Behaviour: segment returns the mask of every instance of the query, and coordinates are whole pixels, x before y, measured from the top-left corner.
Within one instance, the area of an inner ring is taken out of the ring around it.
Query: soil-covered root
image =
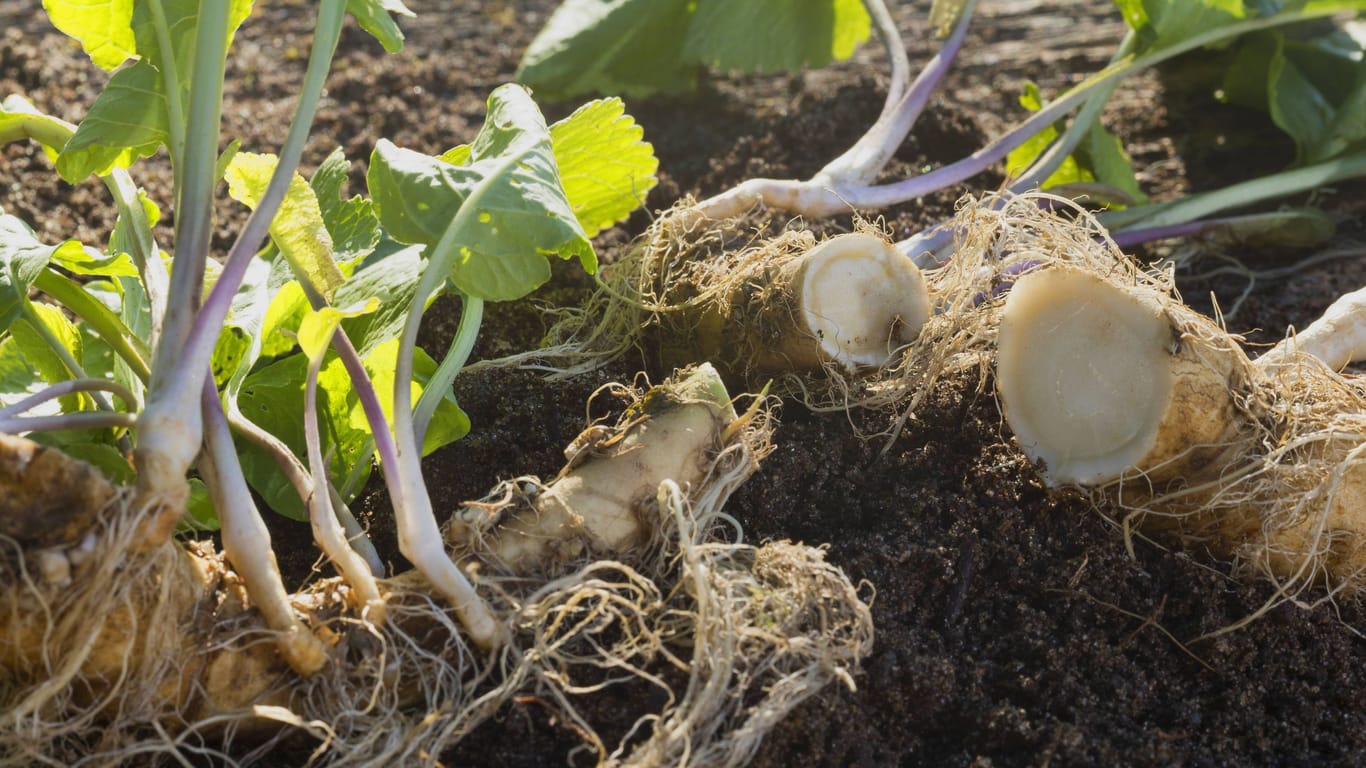
[[[382,626],[363,618],[340,579],[321,580],[291,598],[294,606],[328,647],[328,664],[304,679],[281,660],[273,634],[250,603],[236,576],[207,545],[138,548],[139,517],[127,491],[107,487],[101,504],[63,582],[43,577],[29,548],[8,536],[0,553],[0,765],[196,763],[215,755],[225,764],[279,764],[281,752],[325,765],[432,765],[482,722],[525,696],[557,706],[561,720],[574,723],[601,764],[673,765],[682,753],[709,755],[708,764],[739,765],[781,714],[834,679],[849,682],[872,637],[869,610],[852,584],[815,549],[782,543],[757,548],[739,543],[739,529],[721,507],[768,449],[769,415],[762,402],[731,420],[705,414],[710,449],[692,477],[660,481],[649,498],[634,498],[633,517],[652,534],[626,537],[614,559],[599,559],[610,548],[593,535],[569,531],[583,546],[560,548],[557,561],[534,576],[509,572],[507,558],[464,545],[458,555],[503,617],[510,639],[493,653],[480,652],[466,641],[454,616],[415,572],[380,581],[389,616]],[[661,690],[662,710],[646,711],[618,744],[600,736],[598,724],[582,698],[608,686],[633,683]],[[695,407],[706,392],[647,393],[595,447],[578,446],[580,468],[674,406]],[[482,528],[485,542],[523,534]]]
[[[1317,358],[1290,349],[1256,362],[1248,359],[1239,342],[1216,323],[1186,307],[1172,291],[1169,276],[1129,270],[1104,272],[1054,264],[1021,277],[1006,300],[998,337],[997,388],[1005,415],[1026,455],[1041,464],[1044,477],[1052,485],[1103,487],[1122,511],[1126,528],[1141,524],[1173,531],[1184,541],[1201,543],[1273,578],[1288,592],[1325,580],[1332,594],[1361,590],[1366,571],[1366,389],[1361,378],[1339,375]]]

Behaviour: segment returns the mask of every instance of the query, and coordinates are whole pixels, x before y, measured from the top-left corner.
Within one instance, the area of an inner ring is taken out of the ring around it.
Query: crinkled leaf
[[[655,186],[658,163],[650,143],[643,141],[643,130],[624,110],[624,104],[617,97],[590,102],[550,127],[553,150],[564,192],[585,234],[590,237],[624,219],[643,204],[647,193]]]
[[[628,95],[646,95],[658,92],[682,92],[695,87],[697,64],[683,58],[684,33],[691,17],[695,0],[566,0],[553,14],[525,52],[515,77],[518,82],[532,86],[543,98],[560,99],[591,92]]]
[[[589,238],[627,217],[644,203],[646,194],[656,185],[658,161],[650,143],[643,141],[643,129],[628,115],[624,114],[624,105],[618,97],[590,101],[564,119],[550,126],[552,146],[565,194],[581,226]],[[454,165],[463,165],[470,161],[471,145],[459,145],[442,154],[439,159]]]
[[[319,167],[310,181],[321,210],[324,223],[333,241],[333,260],[340,262],[350,262],[367,256],[374,251],[381,238],[380,226],[371,201],[359,196],[342,197],[349,178],[350,165],[340,149],[332,152]]]
[[[54,26],[65,34],[80,42],[83,49],[96,65],[106,70],[113,70],[135,54],[135,41],[131,23],[135,0],[44,0],[43,6]]]
[[[698,0],[696,10],[687,28],[683,54],[686,61],[695,61],[720,70],[759,73],[796,70],[805,67],[821,67],[850,56],[859,43],[868,38],[872,23],[861,0]]]
[[[372,298],[365,302],[345,308],[325,307],[308,313],[301,322],[297,336],[298,343],[304,355],[311,360],[319,359],[327,352],[334,334],[343,320],[373,313],[379,305],[379,301]]]
[[[404,36],[394,19],[393,15],[411,17],[415,15],[399,0],[347,0],[347,11],[355,17],[360,27],[377,39],[388,53],[398,52],[403,48]]]
[[[42,243],[24,221],[12,215],[0,214],[0,330],[9,327],[19,316],[30,286],[47,266],[56,247]]]
[[[333,260],[331,237],[323,221],[321,208],[312,188],[297,172],[291,179],[285,196],[269,227],[271,238],[296,274],[306,278],[315,289],[328,301],[345,279]],[[230,196],[254,210],[265,191],[277,164],[277,158],[271,154],[238,153],[229,164],[225,174]]]
[[[472,146],[469,162],[461,167],[380,140],[371,158],[367,180],[382,225],[392,238],[401,242],[436,246],[451,226],[455,228],[449,243],[454,250],[453,257],[450,278],[464,294],[494,301],[517,299],[550,279],[549,254],[567,258],[577,256],[587,271],[596,271],[596,257],[562,190],[547,126],[525,90],[515,85],[498,88],[489,98],[488,119]],[[428,252],[429,262],[437,263],[438,255]]]

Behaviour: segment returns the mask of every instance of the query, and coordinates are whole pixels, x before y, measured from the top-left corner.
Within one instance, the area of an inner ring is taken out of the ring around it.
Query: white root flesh
[[[1221,451],[1234,417],[1230,395],[1236,348],[1218,349],[1192,342],[1168,311],[1171,301],[1154,289],[1136,286],[1128,290],[1080,269],[1056,266],[1025,275],[1011,289],[1001,318],[998,340],[998,389],[1004,411],[1025,453],[1034,461],[1043,461],[1043,476],[1052,484],[1101,485],[1136,469],[1154,482],[1189,475]]]
[[[793,277],[793,287],[800,286],[798,293],[805,333],[817,338],[821,356],[850,369],[883,364],[896,348],[913,340],[929,316],[930,308],[925,281],[913,262],[884,239],[867,233],[855,233],[839,236],[823,242],[806,255]]]
[[[926,281],[912,261],[879,235],[860,232],[840,235],[812,246],[809,234],[791,233],[730,257],[729,263],[696,262],[678,273],[656,276],[664,282],[659,321],[665,332],[665,363],[681,364],[713,359],[738,374],[815,373],[830,365],[848,371],[882,365],[901,347],[915,338],[931,313]]]

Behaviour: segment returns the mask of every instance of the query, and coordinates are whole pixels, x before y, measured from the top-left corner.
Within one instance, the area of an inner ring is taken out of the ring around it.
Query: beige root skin
[[[725,443],[724,435],[738,419],[712,366],[702,366],[673,384],[663,385],[632,406],[614,429],[591,426],[566,450],[567,464],[558,477],[543,487],[531,479],[513,480],[496,504],[472,504],[456,515],[448,529],[448,539],[457,549],[477,553],[484,559],[514,573],[549,569],[581,559],[587,551],[601,556],[626,551],[646,543],[658,527],[657,492],[662,481],[669,480],[688,488],[698,486]]]
[[[1300,333],[1294,333],[1260,358],[1258,362],[1261,366],[1282,365],[1294,362],[1297,353],[1315,357],[1335,371],[1343,369],[1348,364],[1366,359],[1366,287],[1341,297],[1328,308],[1321,317]]]

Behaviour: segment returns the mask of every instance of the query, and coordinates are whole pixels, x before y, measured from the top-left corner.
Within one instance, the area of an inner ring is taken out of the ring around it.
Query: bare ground
[[[1016,449],[992,397],[972,380],[946,382],[889,451],[856,435],[885,426],[885,413],[815,415],[787,404],[773,455],[728,507],[754,541],[783,538],[830,544],[830,559],[875,590],[876,648],[852,692],[834,687],[802,707],[765,741],[757,766],[1072,765],[1354,765],[1366,761],[1366,621],[1360,604],[1278,607],[1246,628],[1211,640],[1192,640],[1253,614],[1272,596],[1270,587],[1233,581],[1213,557],[1137,540],[1132,558],[1102,510],[1075,493],[1049,494]],[[554,5],[548,0],[416,4],[406,52],[389,57],[354,27],[348,27],[304,167],[315,165],[336,145],[361,162],[380,136],[428,153],[470,140],[481,121],[487,92],[510,78],[522,49]],[[849,144],[877,114],[884,82],[882,53],[866,45],[852,62],[818,72],[759,78],[709,77],[695,97],[627,101],[661,158],[662,182],[648,202],[659,210],[684,193],[707,194],[750,175],[805,176]],[[964,57],[888,172],[903,175],[967,154],[1022,114],[1015,100],[1023,80],[1034,79],[1047,93],[1102,65],[1124,29],[1108,3],[1061,0],[1024,2],[985,2]],[[1180,69],[1147,76],[1122,89],[1104,117],[1134,154],[1145,190],[1159,199],[1282,167],[1292,156],[1266,119],[1218,105]],[[581,427],[585,396],[609,377],[630,378],[638,366],[628,364],[581,381],[551,385],[528,373],[502,372],[465,377],[456,392],[475,424],[471,436],[432,457],[427,468],[438,509],[481,495],[500,478],[557,470],[560,450]],[[292,2],[258,9],[241,33],[230,71],[226,130],[248,149],[271,152],[282,137],[308,46],[308,5]],[[103,79],[23,2],[0,0],[0,94],[19,92],[49,111],[75,121]],[[66,187],[31,148],[11,145],[0,154],[0,207],[25,218],[46,237],[101,241],[114,216],[98,186]],[[1366,283],[1366,260],[1359,254],[1256,282],[1229,322],[1256,342],[1275,340],[1289,323],[1303,326],[1337,295]],[[560,765],[577,739],[536,703],[526,703],[477,731],[446,763],[498,766]],[[1307,255],[1246,246],[1216,252],[1205,248],[1180,287],[1193,304],[1232,306],[1248,284],[1243,275],[1196,276],[1231,257],[1258,271],[1281,267]],[[526,303],[492,310],[477,352],[493,357],[533,344],[543,329],[542,318]],[[959,195],[999,185],[999,175],[987,174],[967,185],[884,213],[887,229],[902,236],[947,216]],[[1322,196],[1341,223],[1336,248],[1360,245],[1365,196],[1359,183]],[[650,703],[620,692],[586,704],[595,723],[629,723]],[[282,550],[304,553],[286,566],[303,579],[312,565],[306,525],[274,520]],[[895,9],[915,63],[931,53],[920,2]],[[386,551],[394,553],[382,498],[358,504]],[[540,298],[562,301],[581,296],[585,280],[561,269],[557,284]],[[644,228],[646,214],[599,240],[605,256]],[[455,318],[433,313],[424,342],[442,349]],[[225,200],[219,217],[222,247],[241,218]],[[138,181],[163,194],[170,174],[156,166]],[[818,225],[825,232],[850,228],[847,216]],[[551,104],[551,117],[569,112],[573,104]]]

